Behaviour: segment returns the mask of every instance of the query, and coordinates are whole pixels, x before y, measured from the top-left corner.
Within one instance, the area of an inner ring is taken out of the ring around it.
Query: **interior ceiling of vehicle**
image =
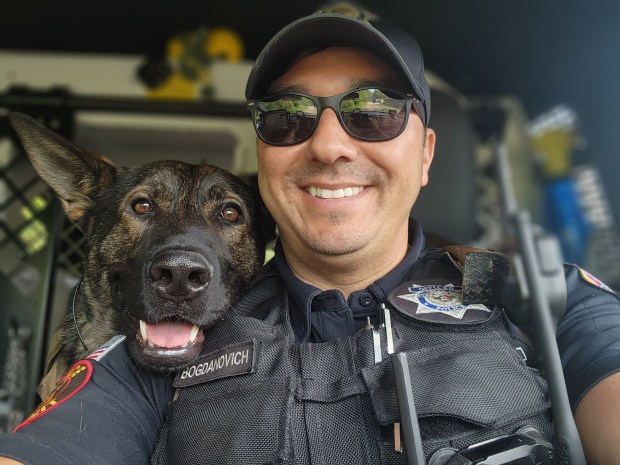
[[[620,221],[620,183],[615,182],[616,173],[620,172],[620,158],[616,155],[619,131],[614,127],[620,119],[620,62],[618,58],[620,2],[605,0],[589,3],[578,0],[552,0],[541,2],[533,0],[368,0],[363,3],[366,8],[389,19],[413,34],[421,44],[428,68],[466,95],[517,95],[523,103],[529,117],[533,117],[559,104],[567,104],[577,111],[583,136],[587,143],[577,155],[601,165],[606,188],[614,209],[614,216]],[[315,11],[326,2],[319,0],[300,2],[288,0],[248,1],[237,0],[217,1],[178,0],[174,2],[111,0],[103,2],[87,2],[75,0],[4,0],[0,7],[0,49],[157,55],[162,53],[166,40],[178,32],[203,27],[227,26],[237,31],[244,40],[247,59],[254,59],[268,39],[281,27],[295,18]]]

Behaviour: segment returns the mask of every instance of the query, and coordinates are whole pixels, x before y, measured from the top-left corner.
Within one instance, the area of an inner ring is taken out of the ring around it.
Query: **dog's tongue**
[[[161,322],[153,324],[146,324],[146,330],[149,342],[154,346],[164,348],[171,348],[182,347],[186,345],[190,342],[190,335],[193,325],[189,323],[177,322]]]

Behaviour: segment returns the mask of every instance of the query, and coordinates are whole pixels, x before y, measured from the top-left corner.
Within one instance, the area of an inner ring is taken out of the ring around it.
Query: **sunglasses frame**
[[[407,124],[410,112],[406,112],[400,130],[393,136],[383,139],[368,139],[355,134],[345,125],[342,114],[339,107],[343,98],[350,94],[365,90],[375,89],[385,93],[391,93],[400,96],[405,102],[406,108],[413,108],[422,121],[424,121],[422,116],[424,111],[422,100],[412,93],[400,91],[385,87],[375,86],[367,86],[346,91],[340,94],[324,97],[313,96],[299,92],[277,92],[260,99],[249,99],[247,105],[252,117],[253,125],[258,137],[264,142],[269,145],[276,146],[288,146],[300,144],[313,136],[318,125],[322,112],[327,108],[333,109],[336,114],[342,128],[350,135],[356,139],[371,142],[380,142],[390,140],[399,136],[404,130]],[[263,137],[259,131],[258,126],[257,115],[259,104],[265,100],[288,95],[299,96],[310,100],[317,106],[317,115],[314,125],[306,137],[298,141],[279,143],[270,142]]]

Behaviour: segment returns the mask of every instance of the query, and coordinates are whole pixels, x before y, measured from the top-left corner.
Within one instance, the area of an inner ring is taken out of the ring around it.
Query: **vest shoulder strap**
[[[501,297],[510,267],[508,258],[499,252],[458,245],[451,245],[443,248],[451,262],[462,272],[463,304],[479,303],[491,305],[496,305],[500,303]]]

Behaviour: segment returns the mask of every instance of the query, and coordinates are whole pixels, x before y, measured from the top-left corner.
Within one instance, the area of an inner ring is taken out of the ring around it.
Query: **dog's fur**
[[[258,224],[259,210],[258,198],[248,186],[228,172],[209,165],[194,165],[171,161],[159,161],[132,168],[116,166],[105,158],[85,152],[26,115],[12,112],[10,119],[35,169],[57,194],[68,217],[78,223],[88,240],[88,250],[83,265],[83,278],[75,293],[74,301],[58,331],[58,346],[54,352],[54,362],[61,362],[50,375],[54,378],[70,364],[92,351],[116,334],[125,332],[131,354],[138,363],[158,370],[174,370],[189,363],[199,355],[204,336],[202,331],[220,319],[239,295],[259,275],[264,257],[264,239]],[[201,329],[194,340],[190,336],[190,328],[196,331],[194,325]]]

